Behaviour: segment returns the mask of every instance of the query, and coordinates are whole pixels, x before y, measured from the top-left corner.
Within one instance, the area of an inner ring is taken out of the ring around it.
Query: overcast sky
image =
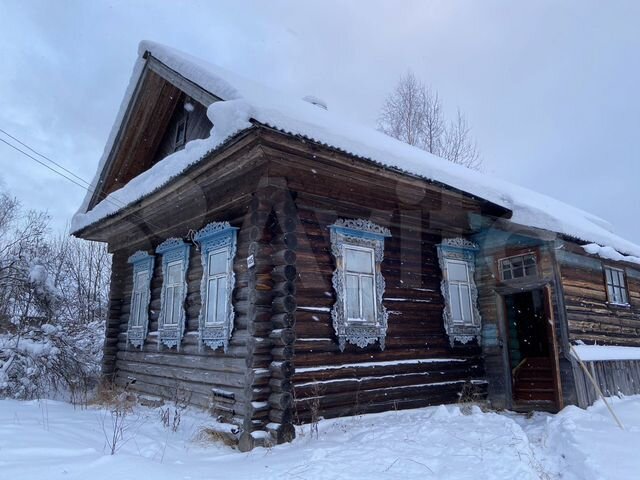
[[[327,100],[330,109],[374,127],[381,104],[402,73],[411,70],[439,92],[449,113],[459,107],[466,113],[482,153],[485,171],[566,201],[611,221],[617,232],[640,244],[640,1],[617,2],[410,1],[228,2],[200,1],[48,1],[0,0],[0,126],[88,180],[93,176],[128,81],[141,39],[150,39],[178,48],[297,96],[312,94]],[[85,192],[0,143],[0,175],[5,187],[28,207],[50,210],[56,228],[62,228],[80,204]]]

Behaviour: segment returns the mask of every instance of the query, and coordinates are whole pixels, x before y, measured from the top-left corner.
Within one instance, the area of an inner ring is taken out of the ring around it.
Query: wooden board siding
[[[640,270],[630,266],[589,256],[579,246],[566,242],[563,250],[558,256],[564,291],[570,340],[574,341],[581,340],[588,344],[596,343],[606,345],[640,346]],[[603,268],[604,264],[619,268],[624,268],[628,287],[630,306],[620,306],[612,305],[608,301]]]
[[[591,375],[598,384],[600,389],[605,396],[612,396],[621,394],[626,395],[635,395],[640,394],[640,361],[634,360],[629,360],[625,361],[606,361],[584,362]],[[578,362],[573,362],[573,372],[577,397],[577,402],[578,406],[585,408],[593,404],[599,397],[591,381],[590,381]]]
[[[184,144],[176,150],[175,145],[176,128],[179,121],[186,120],[185,144],[190,141],[196,139],[208,138],[212,125],[206,114],[207,109],[201,104],[181,93],[178,99],[176,108],[167,126],[166,131],[155,153],[152,161],[152,165],[158,162],[175,151],[184,148]],[[190,113],[183,107],[188,99],[193,108]]]

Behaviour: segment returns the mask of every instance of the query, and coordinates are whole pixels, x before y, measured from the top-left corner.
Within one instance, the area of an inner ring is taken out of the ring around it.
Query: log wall
[[[581,340],[588,344],[632,346],[640,346],[640,268],[618,262],[609,261],[587,255],[582,248],[567,241],[562,252],[558,255],[564,291],[570,337],[572,341]],[[612,305],[608,301],[603,268],[605,264],[624,269],[628,288],[629,306]]]

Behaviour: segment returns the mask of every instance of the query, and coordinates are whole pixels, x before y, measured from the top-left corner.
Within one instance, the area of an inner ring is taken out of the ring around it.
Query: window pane
[[[472,319],[471,300],[470,290],[468,286],[460,286],[462,316],[465,323],[467,324],[471,324],[473,323]]]
[[[467,282],[468,280],[467,268],[466,264],[462,263],[454,262],[447,262],[448,278],[451,281],[460,281]]]
[[[358,319],[360,318],[359,300],[358,277],[359,276],[346,274],[346,302],[347,318]]]
[[[612,277],[612,273],[611,269],[605,267],[606,281],[608,285],[612,285],[613,283]]]
[[[161,307],[163,314],[164,318],[163,320],[165,324],[171,324],[172,309],[173,287],[166,287],[163,300],[163,303]]]
[[[356,250],[347,248],[345,251],[346,263],[346,270],[352,272],[373,274],[373,252],[370,250],[362,251],[364,250]]]
[[[524,275],[524,268],[522,262],[518,262],[513,264],[513,277],[516,278],[522,278]]]
[[[453,321],[456,323],[462,323],[462,311],[460,303],[460,287],[454,284],[450,286],[450,307]]]
[[[214,323],[216,320],[216,315],[217,291],[217,283],[216,279],[211,279],[208,281],[207,290],[206,316],[205,321],[208,323]]]
[[[178,287],[173,288],[172,303],[172,317],[171,319],[173,324],[177,324],[180,317],[181,297],[181,289],[182,288]]]
[[[227,272],[227,252],[224,250],[218,252],[212,253],[209,257],[209,275],[213,275]]]
[[[362,315],[363,319],[371,322],[375,322],[374,285],[373,277],[363,276],[360,278],[361,284],[362,294]]]
[[[624,285],[623,272],[619,271],[615,271],[615,274],[614,281],[617,286],[623,287]]]
[[[608,298],[610,302],[616,302],[615,297],[614,287],[612,285],[608,284],[607,286],[607,290]]]
[[[168,284],[175,285],[181,283],[182,263],[181,262],[168,265],[167,278]]]
[[[135,292],[133,296],[132,303],[132,309],[131,313],[132,323],[135,327],[140,325],[140,316],[139,312],[140,308],[140,300],[141,296],[139,292]]]
[[[536,267],[535,262],[534,264],[525,266],[525,276],[535,276],[536,274]]]
[[[512,279],[512,278],[511,270],[507,268],[504,269],[503,270],[503,278],[504,280],[508,280]]]
[[[227,282],[226,277],[222,277],[217,279],[217,295],[216,318],[216,322],[224,322],[226,316],[227,294]]]

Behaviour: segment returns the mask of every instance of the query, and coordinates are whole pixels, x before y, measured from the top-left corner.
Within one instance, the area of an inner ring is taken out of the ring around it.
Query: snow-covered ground
[[[312,436],[308,426],[298,431],[298,437],[292,444],[240,453],[219,443],[203,442],[200,432],[210,419],[205,414],[191,411],[184,413],[177,433],[163,426],[158,410],[139,407],[130,419],[126,442],[114,456],[108,454],[105,437],[111,426],[110,415],[105,410],[94,408],[81,410],[63,402],[0,400],[0,478],[13,480],[32,479],[64,479],[117,480],[149,478],[165,480],[232,478],[236,480],[265,478],[292,479],[405,479],[416,478],[477,479],[636,479],[640,470],[640,396],[613,400],[613,406],[624,424],[624,431],[617,428],[602,402],[586,411],[570,406],[557,415],[537,414],[530,418],[513,414],[483,413],[476,408],[466,416],[455,406],[446,406],[320,421],[318,437]]]

